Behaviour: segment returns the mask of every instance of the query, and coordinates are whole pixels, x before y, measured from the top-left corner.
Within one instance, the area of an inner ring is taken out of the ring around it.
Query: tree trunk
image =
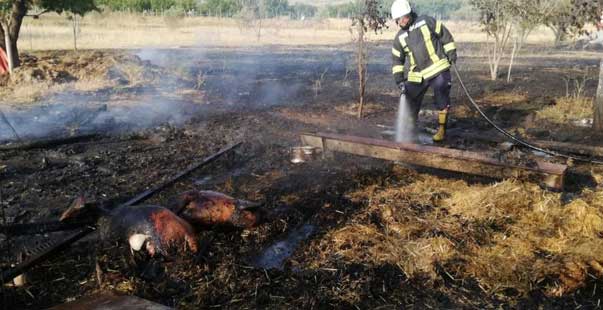
[[[498,77],[498,63],[494,63],[492,66],[490,74],[491,74],[490,79],[491,77],[491,81],[496,81]]]
[[[261,39],[262,29],[262,18],[261,14],[258,18],[257,23],[257,40],[259,43]]]
[[[603,130],[603,58],[600,64],[600,68],[599,81],[597,91],[596,98],[594,102],[594,117],[593,128],[597,133],[601,133]]]
[[[3,27],[0,27],[0,38],[3,38],[0,41],[0,48],[5,51],[6,51],[6,46],[4,38],[4,31]]]
[[[511,34],[512,26],[511,24],[507,23],[503,29],[494,33],[489,35],[488,38],[493,40],[493,42],[488,44],[488,60],[492,82],[493,81],[497,80],[500,63],[501,59],[504,54],[505,49]]]
[[[555,41],[554,43],[555,47],[560,47],[565,40],[565,33],[562,31],[557,31],[559,32],[555,33]]]
[[[487,53],[489,69],[491,75],[490,77],[492,81],[496,80],[495,63],[496,53],[495,55],[497,48],[496,49],[497,40],[491,35],[487,35],[488,40],[493,39],[492,43],[488,42],[486,47],[487,49]]]
[[[15,68],[20,66],[18,47],[17,43],[19,38],[19,35],[23,19],[27,12],[27,0],[18,0],[14,1],[11,9],[10,18],[7,25],[9,37],[10,44],[7,43],[6,50],[9,61],[13,62]]]
[[[77,16],[78,15],[74,14],[72,16],[73,20],[72,18],[73,35],[74,51],[77,51]]]
[[[511,81],[511,75],[515,57],[516,54],[518,49],[518,39],[516,36],[514,39],[512,52],[511,53],[510,61],[507,76],[507,83],[510,83]]]
[[[511,82],[511,76],[515,58],[520,52],[521,51],[523,46],[532,30],[533,29],[524,29],[526,28],[519,30],[514,39],[514,43],[513,50],[511,54],[510,64],[509,66],[507,78],[507,83]]]
[[[362,118],[363,116],[364,101],[365,97],[366,83],[366,58],[365,49],[364,34],[365,36],[364,27],[362,22],[358,21],[357,30],[358,32],[357,61],[359,84],[359,97],[358,118]]]
[[[555,27],[551,26],[550,28],[553,30],[555,37],[554,46],[557,47],[561,46],[561,44],[565,41],[566,37],[566,35],[565,28],[561,26]]]

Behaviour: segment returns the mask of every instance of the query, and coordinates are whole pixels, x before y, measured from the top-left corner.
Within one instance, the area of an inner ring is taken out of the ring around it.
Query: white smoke
[[[175,127],[183,125],[199,108],[192,104],[173,103],[161,100],[156,100],[152,100],[137,102],[133,104],[101,104],[97,103],[88,105],[74,103],[45,105],[38,107],[13,111],[5,114],[21,138],[26,139],[35,139],[51,137],[60,137],[93,133],[114,134],[129,131],[140,130],[163,124],[168,124]],[[15,139],[13,131],[3,122],[0,126],[0,142],[9,142]]]
[[[343,71],[344,65],[338,62],[322,61],[327,52],[307,52],[300,54],[285,52],[272,48],[263,48],[247,50],[232,50],[225,52],[223,48],[208,48],[200,46],[191,48],[162,49],[148,48],[139,50],[134,53],[142,62],[142,66],[150,69],[142,74],[152,80],[152,84],[127,87],[129,75],[122,73],[119,64],[110,72],[125,81],[119,88],[87,92],[70,91],[50,96],[26,107],[4,108],[7,117],[24,140],[53,137],[62,137],[89,133],[111,134],[143,129],[167,124],[178,127],[195,117],[203,117],[205,112],[218,111],[227,112],[241,110],[247,111],[303,103],[315,79],[306,72],[327,72]],[[0,121],[0,143],[15,141],[12,130]],[[162,74],[158,77],[152,77],[164,69],[175,74]],[[195,93],[193,89],[202,91]]]
[[[115,96],[115,89],[104,89],[94,92],[67,91],[49,96],[30,106],[14,107],[9,110],[5,107],[6,116],[21,138],[25,140],[34,139],[40,139],[96,133],[105,134],[114,134],[145,129],[167,124],[176,127],[182,126],[201,110],[200,104],[192,102],[179,93],[177,89],[190,88],[188,82],[171,75],[164,75],[151,84],[140,87],[133,86],[131,95],[126,89],[126,96]],[[147,49],[139,53],[158,62],[167,62],[174,61],[172,53],[158,53],[154,50]],[[7,124],[0,122],[0,143],[15,141],[16,138]],[[113,70],[119,72],[118,66]],[[147,62],[142,66],[149,66]]]
[[[218,94],[221,102],[230,109],[242,108],[246,109],[260,109],[280,105],[290,105],[292,98],[304,96],[304,88],[309,86],[310,80],[299,80],[291,77],[291,71],[297,69],[299,64],[291,61],[294,56],[268,48],[247,51],[233,50],[225,53],[223,49],[208,48],[199,46],[189,48],[167,49],[145,49],[137,53],[138,57],[155,65],[168,68],[176,68],[180,71],[189,71],[191,75],[203,77],[204,90],[213,95]],[[302,65],[308,68],[314,65],[308,61]],[[292,75],[300,75],[309,68],[300,71]]]

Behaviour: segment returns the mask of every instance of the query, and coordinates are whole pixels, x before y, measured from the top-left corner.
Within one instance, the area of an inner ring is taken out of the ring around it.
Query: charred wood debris
[[[3,253],[9,253],[18,259],[9,266],[2,266],[0,278],[3,284],[19,285],[23,273],[47,260],[76,242],[96,232],[101,242],[128,244],[132,253],[140,251],[145,252],[148,257],[196,254],[200,250],[195,231],[202,229],[212,229],[216,227],[245,228],[252,228],[267,217],[261,204],[233,198],[225,194],[209,191],[187,191],[171,199],[170,206],[147,205],[143,203],[149,198],[188,176],[195,171],[223,157],[232,158],[234,150],[243,144],[239,142],[230,145],[190,166],[164,181],[147,189],[125,202],[117,205],[112,202],[88,202],[85,197],[78,197],[61,215],[58,220],[21,224],[9,223],[6,216],[5,203],[2,201],[0,235],[4,235],[4,242],[1,246]],[[82,137],[63,138],[36,141],[8,146],[4,150],[14,150],[51,147],[59,145],[91,140],[97,137],[88,135]],[[11,238],[36,235],[50,236],[47,240],[37,242],[32,241],[18,248],[11,248]]]

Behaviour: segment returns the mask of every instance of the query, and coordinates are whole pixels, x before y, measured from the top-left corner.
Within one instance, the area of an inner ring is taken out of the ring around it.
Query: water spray
[[[397,117],[395,127],[395,141],[399,143],[406,143],[414,141],[414,129],[415,125],[413,119],[406,95],[403,92],[400,97]]]

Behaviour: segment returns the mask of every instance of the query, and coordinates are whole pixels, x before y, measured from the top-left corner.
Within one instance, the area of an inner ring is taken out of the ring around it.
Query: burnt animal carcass
[[[61,216],[62,221],[94,217],[98,218],[97,225],[102,241],[117,241],[128,242],[132,251],[146,250],[152,257],[158,254],[167,255],[173,252],[185,253],[187,249],[194,253],[198,252],[198,242],[194,231],[191,225],[168,209],[160,206],[151,205],[129,206],[122,206],[110,211],[92,204],[87,204],[80,198],[67,210]]]
[[[111,216],[101,218],[100,227],[101,236],[105,239],[127,239],[132,250],[139,251],[144,247],[148,252],[152,256],[159,254],[165,255],[172,251],[185,252],[187,249],[194,253],[198,252],[198,243],[193,229],[190,224],[164,207],[151,205],[142,205],[140,206],[129,206],[119,208],[111,212]]]
[[[250,228],[258,225],[265,217],[264,211],[260,208],[261,204],[243,200],[237,199],[221,193],[210,191],[187,191],[177,196],[174,200],[174,205],[172,209],[179,213],[181,217],[185,219],[190,223],[196,226],[217,226],[239,228]]]

